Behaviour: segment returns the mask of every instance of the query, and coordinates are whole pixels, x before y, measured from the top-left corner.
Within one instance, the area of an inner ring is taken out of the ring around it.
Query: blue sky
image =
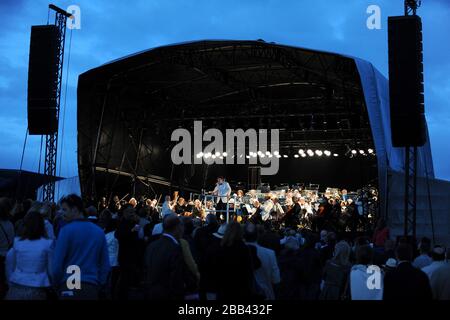
[[[300,0],[155,0],[128,1],[110,0],[90,0],[86,1],[53,1],[63,9],[71,5],[78,5],[81,10],[81,29],[73,31],[69,76],[64,75],[68,82],[64,141],[60,175],[65,176],[77,176],[76,153],[76,90],[78,75],[105,62],[151,47],[177,42],[202,39],[256,39],[341,53],[355,56],[371,61],[386,77],[388,70],[387,43],[387,16],[403,14],[403,0],[333,0],[304,1]],[[31,25],[47,23],[48,2],[39,0],[0,0],[0,137],[0,168],[18,168],[27,124],[26,116],[27,76],[30,29]],[[450,0],[423,0],[423,5],[419,10],[424,25],[425,105],[430,133],[436,177],[450,180],[449,156],[450,118],[449,98],[450,94]],[[28,140],[23,167],[27,170],[38,171],[40,138],[32,135]],[[382,30],[370,30],[366,28],[367,7],[374,4],[381,8]],[[67,37],[66,52],[69,43]]]

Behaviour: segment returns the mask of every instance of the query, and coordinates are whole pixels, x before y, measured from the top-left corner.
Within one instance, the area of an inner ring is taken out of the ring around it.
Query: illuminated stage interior
[[[280,167],[278,175],[262,177],[262,182],[275,186],[285,183],[319,184],[321,188],[332,187],[355,190],[369,183],[377,184],[377,156],[359,74],[354,59],[339,55],[256,41],[200,41],[156,48],[121,59],[88,71],[80,76],[78,90],[78,156],[80,179],[83,194],[88,197],[133,194],[147,194],[151,197],[172,190],[189,192],[212,188],[216,177],[224,174],[232,185],[242,181],[245,188],[248,181],[248,165],[172,165],[170,152],[175,143],[170,141],[173,130],[180,128],[192,130],[194,121],[202,121],[204,130],[209,128],[226,129],[280,129]],[[321,150],[322,154],[302,157],[299,153],[299,149]]]

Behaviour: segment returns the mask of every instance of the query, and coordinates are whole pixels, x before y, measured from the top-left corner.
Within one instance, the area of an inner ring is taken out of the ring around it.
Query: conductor
[[[213,195],[217,196],[216,201],[216,214],[217,218],[220,222],[220,218],[221,214],[225,212],[227,207],[227,204],[231,194],[231,188],[228,182],[225,181],[224,177],[220,176],[217,178],[217,182],[215,188],[213,192]]]

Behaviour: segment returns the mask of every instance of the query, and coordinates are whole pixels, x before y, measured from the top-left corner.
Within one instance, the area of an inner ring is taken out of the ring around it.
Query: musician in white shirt
[[[163,219],[166,215],[173,214],[174,212],[175,205],[173,204],[171,204],[171,199],[169,195],[166,195],[165,200],[165,201],[162,206],[161,215]]]
[[[285,213],[278,201],[278,197],[276,196],[272,196],[264,203],[262,215],[262,221],[266,221],[274,218],[272,216],[274,213],[276,217]]]
[[[309,204],[304,197],[300,197],[299,202],[299,204],[302,210],[304,209],[308,215],[312,215],[313,213],[312,207],[310,202]]]
[[[213,192],[213,195],[217,196],[216,201],[216,215],[219,221],[220,221],[220,217],[221,215],[225,216],[224,212],[219,212],[221,211],[225,211],[227,208],[227,203],[230,197],[231,193],[231,188],[228,182],[225,181],[224,177],[220,176],[217,178],[217,182],[215,188]]]

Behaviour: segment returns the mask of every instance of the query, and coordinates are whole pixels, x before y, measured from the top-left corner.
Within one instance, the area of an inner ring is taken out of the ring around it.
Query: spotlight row
[[[300,149],[297,154],[294,155],[294,158],[302,158],[318,156],[319,157],[338,157],[341,155],[339,153],[328,151],[330,150],[314,150],[310,149],[304,150],[305,149]],[[273,158],[273,157],[280,158],[289,158],[288,154],[281,155],[277,150],[272,153],[268,151],[266,152],[258,151],[256,152],[251,152],[245,156],[248,159],[253,158],[266,158],[264,157]],[[223,159],[229,156],[227,152],[205,153],[201,152],[196,155],[198,159],[202,158],[209,159]],[[371,155],[375,156],[374,150],[370,148],[366,150],[361,149],[357,150],[355,149],[349,151],[346,155],[350,153],[350,156],[353,157],[359,154],[364,156]],[[245,157],[241,153],[238,158],[242,158]],[[233,154],[232,158],[236,157]]]
[[[370,149],[365,150],[361,149],[358,150],[354,149],[351,150],[351,154],[354,156],[358,154],[367,156],[368,155],[375,155],[374,150],[369,148]]]
[[[306,158],[307,156],[312,157],[316,155],[317,156],[321,157],[323,156],[330,157],[332,156],[337,157],[340,155],[337,153],[332,153],[331,151],[327,150],[318,150],[312,151],[314,150],[309,149],[305,151],[304,149],[300,149],[298,153],[300,153],[293,156],[296,158],[300,158],[298,157]]]

